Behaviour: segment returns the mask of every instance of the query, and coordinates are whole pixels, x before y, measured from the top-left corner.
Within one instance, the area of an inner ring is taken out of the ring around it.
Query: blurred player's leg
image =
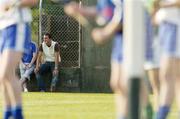
[[[159,73],[159,69],[160,53],[161,53],[159,43],[159,38],[156,36],[158,35],[154,36],[153,45],[153,52],[154,58],[152,68],[147,72],[149,79],[150,82],[152,87],[153,97],[154,109],[155,113],[154,114],[156,114],[158,110],[159,102],[159,94],[160,88]],[[156,34],[155,32],[154,34]],[[155,116],[157,115],[153,115]]]
[[[159,23],[159,36],[161,44],[162,52],[160,66],[160,105],[157,116],[157,119],[166,119],[170,110],[171,105],[174,98],[174,94],[175,84],[177,76],[178,65],[177,58],[179,61],[180,55],[180,38],[178,34],[179,34],[180,17],[179,10],[180,10],[179,5],[179,0],[172,0],[166,1],[162,0],[162,1],[157,0],[156,2],[155,0],[154,8],[158,9],[157,10],[155,18],[155,23]]]
[[[149,92],[147,86],[147,85],[143,79],[141,82],[141,87],[140,100],[142,107],[142,112],[143,116],[142,114],[143,118],[149,119],[152,119],[153,115],[153,111],[152,106],[149,99]]]
[[[159,108],[157,116],[157,119],[166,119],[167,116],[170,110],[171,105],[174,98],[174,90],[175,84],[176,72],[174,71],[178,70],[174,68],[178,68],[176,66],[176,57],[179,55],[177,51],[178,47],[176,47],[178,43],[177,38],[176,40],[177,26],[174,24],[166,22],[162,22],[160,26],[159,35],[160,33],[160,39],[163,44],[162,47],[162,51],[160,66],[160,101]]]
[[[148,79],[149,79],[151,83],[152,81],[151,85],[153,82],[152,89],[154,90],[158,90],[156,89],[155,89],[154,84],[155,86],[157,85],[156,81],[158,81],[158,77],[155,76],[157,70],[155,70],[155,60],[154,62],[155,55],[154,55],[156,51],[153,46],[154,37],[153,30],[153,26],[151,22],[151,17],[149,12],[145,9],[145,21],[146,33],[145,37],[146,35],[145,44],[146,48],[145,55],[145,59],[146,59],[144,67],[147,73]],[[147,114],[146,118],[152,118],[153,116],[152,106],[151,105],[148,97],[147,96],[146,109],[146,116]],[[149,91],[144,91],[145,93],[145,95],[149,95]],[[144,89],[144,90],[146,89],[147,90],[146,86]]]
[[[1,55],[0,60],[1,58],[0,67],[0,81],[4,88],[4,96],[5,98],[4,103],[5,101],[4,106],[7,110],[5,111],[4,116],[5,119],[9,119],[8,113],[6,117],[6,112],[11,111],[13,118],[14,119],[23,119],[22,110],[21,90],[21,86],[15,72],[22,55],[22,52],[28,49],[27,43],[29,42],[30,38],[30,29],[29,24],[31,21],[31,15],[30,10],[28,7],[34,6],[39,1],[35,0],[22,0],[14,1],[16,0],[11,1],[7,0],[1,0],[0,3],[1,7],[0,12],[3,17],[0,21],[0,53]],[[10,101],[10,106],[9,104]]]
[[[127,115],[127,97],[126,92],[124,87],[125,87],[123,83],[125,83],[125,81],[123,81],[124,79],[123,80],[121,76],[122,72],[122,68],[121,64],[120,64],[116,62],[111,62],[111,79],[110,84],[112,89],[115,94],[115,100],[117,112],[117,119],[126,119]]]
[[[123,75],[122,59],[122,36],[123,35],[119,34],[115,36],[113,46],[111,58],[111,79],[110,84],[112,89],[115,94],[115,100],[117,111],[117,119],[126,119],[127,117],[127,86],[126,88],[127,79],[126,81]]]
[[[3,119],[9,119],[12,115],[11,108],[11,104],[10,99],[8,95],[7,90],[4,84],[3,83],[2,81],[1,83],[1,91],[3,95],[2,94],[3,98]]]
[[[157,114],[158,118],[159,119],[166,119],[168,112],[169,114],[170,107],[174,98],[174,85],[175,87],[174,83],[175,79],[174,74],[174,69],[175,63],[173,58],[165,58],[167,57],[163,58],[163,60],[161,60],[160,69],[160,100],[158,115]]]
[[[5,51],[4,51],[2,55],[1,66],[0,79],[3,80],[4,90],[5,99],[4,104],[5,109],[7,109],[7,113],[11,108],[11,112],[14,118],[15,119],[23,119],[22,112],[22,108],[21,91],[21,86],[19,81],[15,74],[15,70],[21,57],[21,53],[15,51],[7,50]],[[3,118],[6,118],[6,112],[4,113],[5,117]],[[9,107],[9,100],[10,102],[10,106],[12,107]],[[13,60],[12,58],[13,56]],[[3,67],[5,68],[2,68]]]
[[[179,91],[180,83],[180,71],[179,73],[180,69],[180,59],[176,59],[176,70],[177,68],[176,72],[176,76],[175,89],[176,99],[178,106],[179,111],[180,109],[180,95]],[[177,115],[180,117],[180,114]]]
[[[145,67],[146,73],[150,82],[152,88],[153,96],[154,110],[155,114],[154,112],[154,118],[155,116],[155,115],[158,109],[159,99],[159,84],[160,86],[159,81],[159,60],[158,58],[160,57],[155,55],[159,55],[159,51],[157,49],[158,45],[154,46],[154,43],[151,43],[152,47],[150,52],[153,52],[151,53],[152,57],[149,61],[145,63]],[[152,35],[151,37],[153,37]]]
[[[153,102],[154,104],[154,109],[156,113],[158,109],[158,102],[159,98],[158,100],[159,92],[159,69],[158,68],[154,68],[149,70],[148,69],[147,73],[150,83],[152,87],[152,90],[154,98]]]
[[[180,95],[179,91],[180,83],[180,57],[178,57],[175,59],[175,65],[176,63],[175,67],[176,65],[175,69],[176,67],[175,74],[176,78],[175,83],[175,89],[176,99],[178,106],[179,111],[178,109],[179,112],[180,108]],[[177,43],[178,51],[180,50],[179,46],[180,48],[180,21],[179,24],[177,26],[177,35],[176,33],[177,37]],[[180,117],[180,112],[178,116]],[[180,54],[178,55],[179,56],[180,56]],[[180,53],[180,52],[177,52],[179,53]]]
[[[179,111],[180,109],[180,95],[179,91],[180,83],[180,59],[179,56],[176,60],[176,80],[175,85],[176,83],[175,89],[176,95],[176,99],[178,106]],[[178,31],[177,36],[179,40],[177,41],[180,42],[179,39],[180,41],[180,22],[178,26]],[[179,113],[179,118],[180,116],[180,111]]]

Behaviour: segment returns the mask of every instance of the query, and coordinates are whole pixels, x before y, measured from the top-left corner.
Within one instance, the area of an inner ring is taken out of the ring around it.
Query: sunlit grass
[[[112,94],[93,94],[67,93],[24,93],[23,96],[23,105],[25,117],[27,119],[115,119],[113,96]],[[0,114],[0,117],[2,117],[2,114]]]
[[[114,103],[113,94],[107,94],[81,93],[23,93],[23,105],[25,117],[25,119],[115,119],[115,108]],[[177,107],[176,104],[173,104],[173,107],[168,119],[176,119],[178,115],[177,111]],[[0,115],[0,119],[2,118],[2,114],[1,112]],[[3,105],[0,101],[0,106]],[[0,108],[0,110],[2,113],[2,108]],[[0,96],[0,100],[3,100],[1,98]]]

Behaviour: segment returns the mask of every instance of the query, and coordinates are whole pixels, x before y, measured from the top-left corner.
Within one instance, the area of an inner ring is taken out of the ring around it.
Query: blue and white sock
[[[170,106],[161,106],[159,109],[158,113],[157,114],[157,119],[166,119],[168,114],[170,110]]]
[[[14,119],[23,119],[22,109],[22,105],[21,107],[20,105],[15,107],[12,109],[12,114]]]
[[[7,106],[4,110],[4,112],[3,119],[9,119],[12,115],[12,113],[11,106]]]

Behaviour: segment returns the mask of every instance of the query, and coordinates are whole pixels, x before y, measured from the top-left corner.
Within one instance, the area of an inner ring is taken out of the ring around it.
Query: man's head
[[[51,46],[51,34],[49,33],[45,33],[43,37],[43,39],[44,43],[48,46]]]

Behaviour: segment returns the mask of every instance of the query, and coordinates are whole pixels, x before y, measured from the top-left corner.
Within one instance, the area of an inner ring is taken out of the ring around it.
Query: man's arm
[[[40,64],[41,62],[42,52],[40,51],[39,50],[36,62],[36,66],[34,70],[34,71],[36,74],[39,70]]]
[[[113,17],[111,21],[105,26],[102,28],[95,28],[92,32],[92,36],[96,43],[101,44],[102,44],[112,37],[117,31],[122,31],[123,29],[122,19],[123,13],[122,3],[118,0],[114,3],[115,5],[115,7]]]
[[[61,61],[61,54],[59,50],[59,64]]]
[[[55,70],[58,70],[58,66],[61,59],[60,56],[59,52],[60,52],[58,43],[56,43],[55,48]]]
[[[168,8],[175,7],[180,8],[180,0],[177,0],[173,2],[169,2],[160,0],[155,0],[153,3],[152,15],[151,13],[152,17],[152,23],[155,25],[159,24],[156,22],[156,18],[155,18],[157,11],[161,8]]]
[[[35,6],[38,2],[38,0],[18,0],[20,1],[19,5],[20,7],[24,7],[31,6],[29,7]]]
[[[166,8],[175,7],[179,7],[180,9],[180,0],[177,0],[173,2],[169,2],[160,0],[155,0],[153,3],[153,7],[155,12],[159,10],[161,8]]]
[[[91,18],[95,18],[97,14],[96,7],[94,6],[81,6],[77,3],[76,2],[72,2],[68,4],[64,7],[66,13],[70,16],[73,16],[71,17],[78,15],[76,14],[80,14],[86,17]]]
[[[36,67],[39,67],[41,62],[42,53],[43,52],[39,51],[37,56]]]
[[[34,44],[33,48],[34,46],[33,50],[34,48],[33,55],[33,56],[29,65],[30,68],[35,62],[37,58],[37,54],[38,50],[37,46],[34,42]]]
[[[159,3],[159,7],[162,8],[176,7],[179,7],[180,9],[180,0],[178,0],[174,1],[173,3],[171,3],[164,1],[160,1]]]
[[[3,8],[4,8],[5,11],[7,11],[12,8],[15,7],[31,7],[35,6],[38,2],[38,0],[15,0],[17,1],[10,2],[5,4]]]
[[[43,53],[42,44],[41,44],[39,48],[39,50],[37,54],[36,67],[34,71],[35,71],[36,74],[39,70],[40,65]]]
[[[58,69],[59,61],[59,52],[55,52],[55,69]]]

